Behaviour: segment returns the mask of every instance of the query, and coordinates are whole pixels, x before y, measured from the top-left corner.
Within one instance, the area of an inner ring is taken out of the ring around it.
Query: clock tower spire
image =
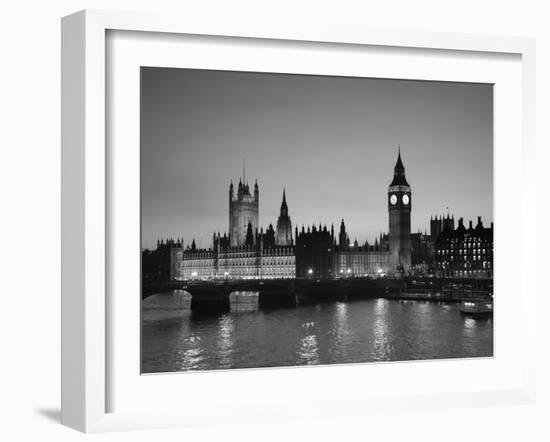
[[[398,150],[398,157],[394,169],[394,174],[393,179],[388,189],[389,231],[389,242],[390,254],[389,258],[390,272],[395,273],[406,273],[410,272],[411,260],[410,233],[411,197],[411,188],[407,181],[405,174],[405,168],[402,162],[399,145]]]

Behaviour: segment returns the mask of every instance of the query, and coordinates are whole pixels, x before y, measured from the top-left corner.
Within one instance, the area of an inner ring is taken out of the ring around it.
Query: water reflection
[[[479,333],[479,329],[485,330],[489,328],[492,330],[493,326],[491,317],[475,317],[465,316],[463,319],[464,328],[463,326],[463,335],[465,339],[465,343],[468,345],[474,345],[476,340]],[[491,349],[492,347],[492,340],[491,342]]]
[[[203,360],[202,351],[200,347],[194,347],[196,348],[191,348],[184,351],[180,354],[181,363],[180,370],[187,369],[199,369],[201,368],[200,364]]]
[[[373,342],[374,350],[373,358],[376,360],[390,360],[391,358],[390,336],[388,320],[389,320],[387,312],[388,306],[388,301],[384,299],[377,299],[375,302],[374,312],[375,316],[373,323]]]
[[[374,310],[377,315],[383,315],[385,312],[388,304],[387,300],[380,298],[376,300],[375,299]]]
[[[258,294],[232,293],[230,313],[197,314],[186,308],[189,294],[175,292],[151,296],[142,303],[142,371],[147,373],[186,370],[207,370],[229,368],[266,367],[380,361],[491,356],[493,351],[493,321],[461,316],[458,305],[424,302],[403,302],[381,299],[301,305],[295,308],[284,308],[272,310],[258,310]]]
[[[218,348],[221,367],[226,368],[232,365],[233,337],[233,332],[234,324],[233,320],[230,315],[223,315],[220,319],[219,323],[218,342]]]
[[[299,361],[300,365],[306,365],[319,364],[319,353],[317,339],[316,335],[311,334],[306,336],[301,339],[300,344],[299,356],[300,360]]]
[[[347,303],[339,302],[337,303],[336,304],[336,322],[339,328],[347,328],[348,306],[349,306]]]
[[[338,302],[336,305],[336,311],[334,315],[334,322],[332,328],[332,334],[334,338],[338,343],[343,344],[348,338],[350,334],[350,331],[348,323],[348,312],[349,304],[342,302]]]

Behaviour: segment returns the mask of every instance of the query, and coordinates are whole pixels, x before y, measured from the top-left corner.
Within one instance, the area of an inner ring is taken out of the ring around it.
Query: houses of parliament
[[[483,278],[492,277],[493,227],[484,228],[479,217],[477,227],[466,229],[461,218],[456,230],[452,216],[431,218],[430,233],[411,233],[412,191],[406,177],[404,164],[399,150],[392,179],[387,190],[388,233],[382,233],[372,244],[351,242],[343,218],[336,233],[334,226],[312,225],[293,228],[285,189],[283,189],[279,216],[275,228],[270,223],[265,229],[259,225],[259,187],[256,180],[252,193],[247,182],[243,164],[243,174],[236,188],[230,181],[228,199],[228,229],[226,233],[214,233],[210,248],[197,248],[195,240],[185,246],[182,239],[159,240],[155,251],[144,250],[142,256],[143,280],[169,280],[249,278],[328,278],[398,276],[414,274],[429,274],[441,277],[456,277]]]

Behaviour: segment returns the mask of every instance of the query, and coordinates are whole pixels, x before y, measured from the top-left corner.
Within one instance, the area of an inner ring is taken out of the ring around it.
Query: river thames
[[[190,310],[190,295],[182,291],[171,291],[150,296],[142,302],[142,373],[149,373],[240,368],[289,366],[454,358],[489,357],[493,355],[493,318],[470,318],[459,313],[459,304],[416,301],[373,299],[300,305],[295,307],[272,310],[260,310],[255,293],[235,293],[231,295],[231,312],[208,315],[197,315]]]

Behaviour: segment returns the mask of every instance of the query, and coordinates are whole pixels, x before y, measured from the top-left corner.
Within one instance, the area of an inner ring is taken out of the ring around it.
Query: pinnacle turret
[[[390,186],[409,186],[405,176],[405,168],[403,164],[400,152],[400,144],[398,150],[398,157],[394,169],[394,176]]]
[[[280,213],[277,224],[277,231],[276,244],[284,246],[291,245],[292,243],[292,225],[291,220],[288,214],[288,206],[286,200],[286,190],[287,189],[283,188],[283,193],[281,206]]]

